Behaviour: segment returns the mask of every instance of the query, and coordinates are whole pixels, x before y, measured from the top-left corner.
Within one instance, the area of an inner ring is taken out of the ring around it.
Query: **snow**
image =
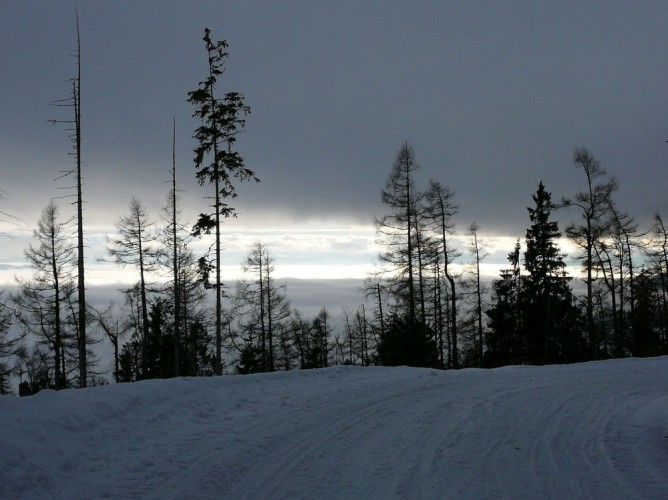
[[[30,398],[0,397],[0,498],[250,498],[457,498],[598,498],[603,499],[668,498],[668,357],[595,362],[576,365],[451,371],[398,367],[343,367],[246,376],[171,379],[57,392],[45,390]]]

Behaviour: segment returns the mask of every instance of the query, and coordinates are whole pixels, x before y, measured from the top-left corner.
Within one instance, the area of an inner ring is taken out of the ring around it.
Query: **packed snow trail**
[[[551,367],[511,367],[492,370],[442,371],[410,368],[348,367],[246,376],[177,379],[56,392],[45,391],[31,398],[0,397],[0,498],[248,498],[454,498],[599,498],[603,499],[668,498],[668,357],[641,360],[631,359]]]

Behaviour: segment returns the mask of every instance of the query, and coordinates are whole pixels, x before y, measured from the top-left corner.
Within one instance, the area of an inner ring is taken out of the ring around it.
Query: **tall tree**
[[[487,255],[481,245],[478,238],[478,234],[480,227],[475,221],[469,227],[469,234],[472,238],[470,250],[474,258],[473,267],[473,279],[475,303],[475,318],[477,337],[477,343],[476,341],[477,350],[476,354],[478,366],[482,366],[483,360],[483,295],[485,291],[484,287],[481,282],[481,276],[480,265]]]
[[[660,325],[661,336],[664,344],[668,345],[668,229],[663,220],[662,214],[656,213],[654,216],[654,223],[650,231],[652,236],[650,243],[645,249],[645,252],[651,265],[653,273],[658,280],[659,288],[658,292]]]
[[[18,318],[21,324],[35,335],[38,343],[48,348],[53,360],[54,377],[53,386],[57,389],[64,388],[67,384],[65,364],[65,350],[73,336],[67,331],[65,317],[67,313],[67,300],[74,290],[72,277],[74,257],[68,237],[64,233],[62,224],[59,220],[59,209],[52,201],[42,212],[37,229],[32,233],[37,245],[30,244],[24,255],[34,271],[33,280],[18,280],[19,293],[13,297],[14,306],[18,313]],[[84,380],[79,380],[79,386],[85,386]]]
[[[574,357],[580,354],[576,352],[578,343],[573,329],[575,314],[569,282],[570,278],[565,275],[565,266],[564,257],[556,243],[561,236],[557,222],[551,219],[551,213],[557,207],[552,203],[550,194],[541,181],[533,197],[535,208],[528,208],[531,225],[526,234],[526,249],[524,255],[524,267],[528,274],[524,278],[521,303],[524,310],[523,326],[528,349],[526,357],[528,362],[536,364],[564,361],[575,361]]]
[[[586,189],[576,194],[573,200],[564,199],[562,203],[567,206],[576,207],[580,213],[582,222],[569,225],[566,229],[566,235],[578,245],[583,253],[581,258],[586,274],[587,295],[586,299],[587,329],[591,358],[598,358],[598,343],[594,318],[594,269],[596,262],[596,245],[605,233],[604,221],[611,208],[612,196],[617,189],[617,182],[614,177],[603,180],[607,174],[596,158],[585,148],[576,148],[573,155],[575,166],[583,169],[586,177]]]
[[[87,334],[87,316],[86,303],[84,243],[83,217],[82,139],[81,112],[81,44],[78,13],[76,12],[76,47],[75,51],[76,65],[76,76],[71,79],[72,85],[72,92],[69,98],[57,101],[53,104],[60,106],[72,108],[73,112],[72,120],[49,120],[53,123],[65,123],[72,127],[70,138],[73,145],[75,161],[74,168],[63,173],[60,177],[74,177],[75,183],[77,234],[77,291],[78,295],[77,302],[78,306],[77,317],[79,361],[79,377],[81,381],[81,387],[86,387],[88,378],[87,371],[87,347],[88,343]]]
[[[150,220],[146,209],[137,198],[132,198],[129,208],[129,213],[121,217],[117,223],[118,237],[108,237],[107,249],[109,254],[116,263],[125,266],[135,266],[139,273],[138,288],[140,300],[142,340],[142,377],[149,377],[151,369],[148,357],[149,351],[149,333],[148,300],[146,277],[146,273],[154,269],[155,250],[151,246],[153,235],[151,231],[153,224]]]
[[[443,271],[450,287],[449,297],[451,302],[449,309],[450,321],[450,327],[449,331],[451,350],[451,358],[449,362],[453,368],[458,368],[459,363],[457,337],[457,300],[456,283],[451,271],[451,263],[457,254],[448,239],[455,232],[455,226],[450,219],[457,213],[458,207],[454,202],[454,191],[447,187],[443,186],[437,181],[431,180],[426,194],[427,208],[426,213],[433,232],[437,235],[435,239],[442,255]]]
[[[197,172],[196,176],[200,184],[210,183],[214,185],[213,214],[201,214],[193,230],[193,235],[209,234],[213,231],[215,235],[215,265],[216,279],[214,287],[216,294],[216,374],[222,374],[222,322],[221,239],[221,218],[235,216],[235,209],[226,201],[237,196],[233,182],[234,178],[241,181],[252,180],[259,181],[254,172],[245,167],[243,158],[234,148],[238,135],[245,127],[245,117],[250,111],[250,107],[244,104],[243,95],[237,92],[227,92],[221,100],[215,96],[215,88],[219,77],[224,73],[224,64],[228,56],[226,51],[228,44],[226,40],[212,42],[209,29],[205,28],[203,37],[208,58],[208,75],[196,90],[188,93],[188,101],[197,108],[193,115],[204,123],[196,129],[194,136],[199,145],[194,149]],[[206,157],[211,159],[205,164]]]
[[[286,326],[285,322],[290,315],[290,307],[284,291],[285,287],[277,286],[274,281],[274,260],[264,243],[256,242],[252,246],[242,266],[246,278],[238,282],[235,296],[236,314],[239,319],[239,330],[246,333],[242,348],[246,353],[247,359],[251,354],[256,354],[260,359],[252,361],[257,371],[274,371],[276,362],[276,332],[281,330]]]
[[[416,293],[415,278],[416,274],[415,251],[414,247],[416,241],[414,232],[417,227],[416,221],[417,207],[420,200],[420,194],[415,187],[413,176],[415,172],[419,167],[415,159],[415,151],[409,143],[405,142],[398,153],[391,173],[382,192],[382,202],[389,208],[390,213],[376,220],[376,227],[386,249],[380,256],[380,260],[390,266],[389,272],[392,277],[389,281],[394,294],[408,318],[408,325],[416,324]]]

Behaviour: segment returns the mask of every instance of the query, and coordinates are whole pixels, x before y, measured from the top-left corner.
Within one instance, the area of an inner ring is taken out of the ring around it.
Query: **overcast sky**
[[[186,96],[208,74],[202,32],[208,25],[214,39],[227,39],[230,55],[218,91],[240,91],[253,110],[237,147],[263,182],[238,188],[239,219],[230,224],[228,246],[240,255],[250,239],[265,239],[284,265],[342,263],[361,272],[373,259],[373,219],[384,212],[379,195],[403,140],[413,143],[421,168],[416,181],[423,188],[431,177],[454,189],[460,210],[455,220],[462,235],[474,219],[489,242],[501,241],[497,254],[504,257],[528,226],[527,206],[541,179],[556,200],[582,190],[585,176],[572,165],[573,148],[585,145],[620,182],[617,203],[645,225],[656,210],[668,215],[668,112],[668,5],[666,1],[432,1],[321,1],[20,1],[0,0],[0,189],[7,192],[0,209],[24,218],[26,227],[3,227],[5,232],[32,230],[42,208],[69,183],[52,180],[73,164],[65,128],[48,124],[48,118],[68,119],[67,110],[48,105],[70,93],[68,79],[75,75],[75,8],[79,14],[82,49],[82,114],[86,215],[92,254],[135,195],[157,216],[169,188],[172,116],[176,116],[178,177],[183,193],[184,217],[194,221],[211,189],[196,186],[192,159],[194,120]],[[0,265],[14,266],[27,240],[4,238]],[[565,224],[575,214],[559,214]],[[237,253],[228,265],[239,263]]]

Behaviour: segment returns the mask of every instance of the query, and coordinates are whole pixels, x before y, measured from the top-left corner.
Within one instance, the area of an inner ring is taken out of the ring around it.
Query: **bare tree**
[[[432,231],[437,235],[436,240],[442,257],[443,271],[450,287],[450,297],[451,305],[449,309],[450,315],[450,342],[452,353],[449,361],[454,369],[459,366],[457,339],[457,296],[455,280],[450,269],[450,264],[457,254],[448,242],[448,237],[454,234],[455,227],[451,219],[457,212],[458,207],[454,202],[454,193],[450,188],[442,186],[439,182],[431,180],[426,196],[426,215],[430,223]]]
[[[565,230],[566,234],[584,252],[581,258],[586,274],[587,297],[586,295],[587,329],[592,358],[598,357],[598,342],[594,317],[594,292],[593,288],[594,270],[596,263],[596,245],[607,231],[604,223],[611,208],[612,196],[618,186],[614,177],[610,177],[607,181],[603,181],[607,173],[596,158],[585,148],[576,148],[573,157],[576,168],[582,168],[586,177],[586,189],[576,194],[574,199],[563,199],[562,204],[578,208],[583,222],[570,224]]]
[[[77,256],[78,326],[79,374],[82,388],[87,386],[87,336],[86,332],[87,322],[85,278],[84,239],[83,223],[82,170],[82,156],[81,102],[81,48],[78,12],[76,18],[76,76],[71,79],[72,85],[72,92],[69,98],[54,102],[55,106],[62,106],[72,108],[73,112],[73,118],[69,120],[49,120],[53,123],[65,123],[72,127],[70,137],[73,145],[75,161],[75,168],[61,174],[60,178],[71,176],[75,177],[77,234]]]
[[[139,273],[139,281],[138,281],[140,300],[142,332],[142,373],[144,377],[148,376],[151,369],[147,358],[149,347],[148,299],[147,294],[146,273],[153,270],[155,266],[155,251],[151,245],[153,239],[152,228],[153,224],[150,220],[146,209],[137,198],[132,198],[127,215],[122,216],[117,224],[118,237],[108,237],[107,250],[114,262],[123,266],[135,266]]]
[[[469,227],[469,234],[472,238],[470,249],[474,259],[473,264],[473,274],[475,305],[475,317],[477,336],[477,341],[476,343],[477,349],[476,355],[479,367],[483,365],[483,325],[482,314],[483,310],[482,303],[482,298],[485,291],[481,283],[481,277],[480,266],[482,262],[488,255],[480,243],[478,238],[478,234],[480,227],[475,221]]]
[[[25,252],[25,256],[34,271],[33,280],[17,280],[19,285],[19,293],[12,298],[19,322],[36,336],[38,343],[47,347],[53,359],[54,375],[54,388],[59,389],[67,385],[65,365],[65,356],[66,340],[73,338],[66,330],[65,314],[68,297],[73,293],[73,282],[72,277],[74,258],[69,240],[63,231],[63,226],[59,221],[59,210],[52,201],[43,211],[33,236],[38,245],[31,244]],[[81,379],[78,386],[85,386],[85,382]]]
[[[249,333],[245,339],[243,348],[250,352],[259,353],[260,359],[253,362],[259,371],[275,371],[276,357],[276,332],[284,329],[286,321],[290,315],[289,303],[285,295],[285,286],[277,286],[274,282],[274,259],[270,254],[266,246],[260,242],[255,242],[246,258],[242,264],[242,268],[247,278],[238,282],[235,297],[236,311],[240,321],[240,330]],[[254,337],[258,337],[259,345],[254,345]]]
[[[120,342],[123,336],[128,330],[128,325],[120,316],[120,312],[115,310],[115,306],[112,302],[106,309],[101,310],[91,307],[90,309],[95,321],[104,332],[114,348],[114,379],[116,383],[120,383],[119,372],[120,348]]]

